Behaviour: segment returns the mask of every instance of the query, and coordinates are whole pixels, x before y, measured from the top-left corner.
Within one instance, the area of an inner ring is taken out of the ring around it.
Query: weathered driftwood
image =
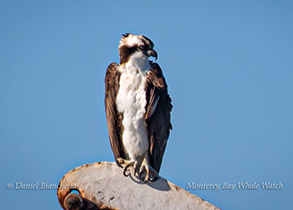
[[[62,208],[66,210],[73,209],[79,210],[98,209],[113,209],[128,210],[149,209],[153,210],[164,209],[178,209],[211,210],[216,210],[218,208],[198,197],[173,184],[162,178],[161,178],[151,183],[143,183],[134,178],[130,175],[129,177],[125,177],[122,172],[123,170],[114,163],[106,162],[98,162],[100,163],[87,164],[76,168],[67,173],[60,181],[57,193],[59,202]],[[77,193],[72,193],[73,189],[79,192]]]

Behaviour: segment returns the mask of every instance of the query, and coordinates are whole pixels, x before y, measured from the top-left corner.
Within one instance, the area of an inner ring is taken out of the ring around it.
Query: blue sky
[[[114,160],[108,140],[104,108],[104,76],[107,65],[113,61],[119,62],[117,47],[122,33],[130,32],[145,35],[152,39],[159,55],[158,59],[168,83],[174,107],[172,114],[173,129],[168,144],[161,171],[162,176],[185,189],[188,182],[212,184],[221,184],[221,190],[188,190],[223,209],[288,209],[292,206],[293,186],[292,152],[293,126],[293,72],[293,1],[248,1],[150,1],[140,2],[136,1],[58,0],[43,1],[23,0],[1,0],[0,5],[0,94],[1,98],[0,109],[1,168],[0,179],[3,210],[24,209],[59,209],[55,190],[15,190],[16,182],[57,184],[65,173],[77,166],[93,162]],[[283,183],[283,190],[239,190],[230,191],[222,189],[223,182],[234,184],[240,182],[259,183],[264,182]],[[15,188],[9,190],[5,187],[11,182]]]

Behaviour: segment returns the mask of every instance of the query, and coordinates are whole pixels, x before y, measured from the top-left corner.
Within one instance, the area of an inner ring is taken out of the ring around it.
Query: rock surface
[[[219,210],[215,206],[192,194],[160,177],[159,179],[151,183],[143,183],[131,176],[125,177],[123,174],[123,170],[114,163],[110,162],[101,162],[97,163],[87,164],[76,168],[67,173],[60,181],[57,193],[59,202],[62,208],[67,210],[72,209],[105,209],[136,210],[141,209],[145,210],[150,209],[177,209],[212,210]],[[72,193],[73,190],[77,190],[79,194]],[[133,175],[133,170],[129,172]]]

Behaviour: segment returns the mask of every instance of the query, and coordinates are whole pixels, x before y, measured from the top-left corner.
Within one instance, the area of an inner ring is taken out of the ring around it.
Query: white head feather
[[[129,35],[127,36],[122,38],[120,41],[119,47],[125,45],[128,47],[132,47],[136,45],[142,45],[144,44],[142,40],[143,39],[144,39],[142,35],[127,34]]]

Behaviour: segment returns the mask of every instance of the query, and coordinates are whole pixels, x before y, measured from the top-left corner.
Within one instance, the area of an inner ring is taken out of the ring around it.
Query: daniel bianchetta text
[[[188,182],[187,181],[186,189],[193,190],[212,190],[216,191],[225,190],[229,191],[242,190],[281,190],[284,188],[284,184],[281,182],[276,182],[278,183],[272,182],[251,182],[253,183],[248,182],[244,182],[230,183],[226,182],[213,184],[204,183]]]
[[[8,183],[6,186],[7,189],[10,190],[14,189],[15,190],[55,190],[59,188],[65,188],[63,189],[69,188],[73,188],[76,186],[72,185],[64,186],[60,186],[57,184],[53,184],[46,182],[36,182],[26,183],[20,182],[16,182],[14,183]]]

